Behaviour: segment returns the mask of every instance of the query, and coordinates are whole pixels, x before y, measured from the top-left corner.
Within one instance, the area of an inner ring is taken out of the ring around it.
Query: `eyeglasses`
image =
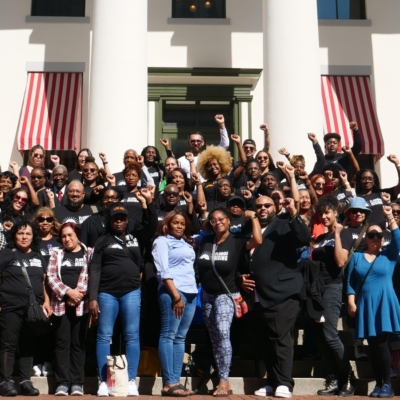
[[[88,173],[89,172],[93,173],[98,170],[95,168],[84,168],[83,171],[84,173]]]
[[[260,209],[264,207],[265,208],[269,208],[275,205],[273,204],[268,203],[265,203],[261,204],[257,204],[255,205],[256,209]]]
[[[356,208],[348,210],[353,214],[361,213],[364,214],[366,213],[366,211],[362,209],[357,209]]]
[[[400,215],[400,210],[392,210],[392,214],[395,215]]]
[[[115,201],[115,202],[119,200],[120,199],[116,196],[103,196],[103,200],[108,201]]]
[[[38,158],[43,159],[44,157],[44,155],[43,154],[35,153],[33,155],[34,158]]]
[[[55,220],[51,217],[38,217],[37,219],[39,223],[47,222],[50,223],[51,223]]]
[[[256,158],[259,160],[268,160],[268,157],[266,156],[260,156]]]
[[[15,195],[13,199],[14,201],[24,203],[22,204],[26,204],[28,200],[28,198],[22,197],[19,195]]]
[[[130,178],[138,178],[138,175],[136,174],[128,174],[130,175],[125,175],[125,178],[129,179]]]
[[[179,193],[175,192],[164,192],[165,196],[168,197],[170,196],[177,197],[179,196]]]
[[[37,179],[43,179],[44,177],[45,176],[35,175],[31,175],[31,178],[32,180]]]
[[[376,231],[373,231],[369,232],[365,235],[370,239],[374,239],[376,237],[378,239],[382,239],[384,236],[385,235],[381,232]]]
[[[324,187],[325,185],[325,183],[320,182],[316,182],[315,181],[314,186],[319,187]]]
[[[190,143],[199,143],[203,142],[203,140],[190,140]]]
[[[372,177],[361,177],[360,181],[363,182],[373,182],[374,180],[374,178]]]
[[[210,224],[213,226],[220,222],[222,222],[227,219],[227,217],[223,217],[221,218],[214,218],[210,220]]]

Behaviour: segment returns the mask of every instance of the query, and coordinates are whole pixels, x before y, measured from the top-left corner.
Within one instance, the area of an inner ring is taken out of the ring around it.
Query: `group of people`
[[[200,287],[202,314],[212,345],[219,381],[212,393],[216,398],[230,395],[229,373],[232,360],[231,327],[233,318],[243,315],[267,369],[267,384],[254,393],[259,396],[292,397],[294,384],[292,369],[294,346],[294,326],[301,310],[306,308],[321,355],[331,371],[319,395],[351,396],[355,393],[354,376],[347,351],[339,336],[338,321],[341,315],[343,290],[348,297],[348,314],[355,319],[355,340],[368,339],[376,386],[370,396],[383,398],[394,396],[390,380],[390,334],[400,331],[400,306],[392,277],[399,263],[400,225],[400,160],[394,155],[388,156],[399,174],[399,182],[393,188],[381,189],[377,174],[372,170],[359,168],[357,157],[363,145],[356,122],[350,123],[355,145],[339,150],[341,138],[336,132],[324,135],[325,154],[315,134],[307,133],[316,155],[316,162],[310,173],[306,173],[306,161],[302,155],[292,155],[286,147],[278,151],[287,160],[275,162],[269,151],[270,136],[267,124],[259,126],[264,133],[264,148],[257,152],[255,140],[227,134],[223,115],[215,115],[220,132],[219,146],[206,146],[201,132],[192,132],[188,139],[189,152],[176,159],[166,138],[159,140],[166,151],[165,161],[156,146],[146,146],[140,153],[132,149],[124,151],[122,171],[112,173],[105,153],[99,153],[101,169],[90,149],[83,149],[77,154],[76,167],[72,172],[61,164],[58,156],[51,155],[52,170],[45,167],[46,151],[40,144],[29,150],[28,165],[21,167],[15,162],[10,162],[11,171],[0,172],[0,396],[16,396],[17,391],[11,377],[17,350],[21,377],[19,393],[30,396],[40,394],[30,381],[36,338],[25,321],[28,296],[25,268],[37,300],[53,323],[55,376],[57,383],[56,396],[83,394],[86,334],[88,326],[97,325],[96,351],[99,380],[98,396],[108,396],[107,362],[116,319],[120,319],[128,367],[128,396],[139,396],[136,382],[140,353],[141,318],[159,321],[148,328],[149,336],[156,335],[162,370],[164,396],[185,397],[194,393],[180,382],[186,335],[193,320]],[[236,145],[241,159],[234,162],[228,149],[231,140]]]

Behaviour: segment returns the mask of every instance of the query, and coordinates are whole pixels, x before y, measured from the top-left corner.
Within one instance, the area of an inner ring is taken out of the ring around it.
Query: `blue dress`
[[[357,298],[356,302],[357,308],[355,319],[355,334],[358,339],[366,338],[376,336],[384,332],[400,332],[400,308],[399,301],[395,293],[393,286],[392,278],[395,266],[398,258],[400,246],[400,231],[397,227],[392,233],[392,240],[388,247],[379,254],[360,292],[360,286],[371,264],[365,257],[364,253],[355,253],[349,264],[349,270],[347,284],[347,295],[357,293]]]

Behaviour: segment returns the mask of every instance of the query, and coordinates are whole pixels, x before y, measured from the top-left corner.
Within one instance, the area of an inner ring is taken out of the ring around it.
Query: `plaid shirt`
[[[47,270],[47,278],[48,284],[51,290],[51,299],[50,297],[52,311],[57,316],[61,316],[65,314],[66,306],[66,293],[70,288],[62,282],[61,275],[61,265],[65,252],[65,248],[53,248],[50,253],[50,258]],[[83,266],[78,279],[77,288],[81,290],[85,295],[81,302],[76,307],[76,316],[81,316],[88,312],[88,300],[87,296],[88,282],[88,265],[93,249],[87,247],[82,243],[80,243],[84,250],[84,257],[86,260],[85,266]]]

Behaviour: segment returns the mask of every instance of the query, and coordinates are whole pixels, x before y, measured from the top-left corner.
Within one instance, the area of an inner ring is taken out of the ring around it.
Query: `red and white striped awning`
[[[362,153],[376,155],[378,160],[384,153],[384,144],[375,110],[372,101],[369,76],[322,76],[321,81],[323,104],[325,117],[324,120],[324,127],[325,133],[335,132],[341,135],[342,139],[342,145],[352,146],[353,142],[352,134],[349,125],[349,121],[356,121],[363,139],[363,146]]]
[[[28,73],[27,83],[21,116],[18,132],[18,150],[27,150],[38,143],[48,150],[79,150],[81,138],[82,86],[82,73]]]

